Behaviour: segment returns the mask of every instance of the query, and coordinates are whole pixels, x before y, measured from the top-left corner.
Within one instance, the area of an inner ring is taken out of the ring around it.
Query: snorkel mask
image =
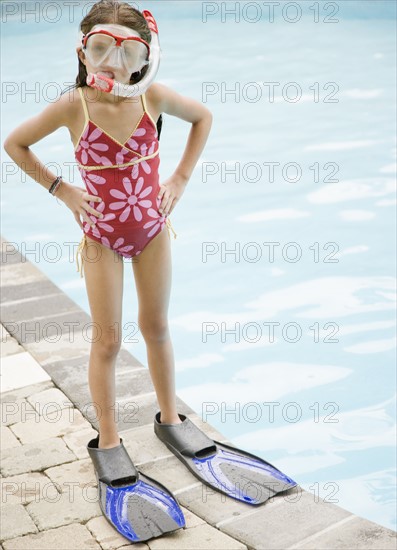
[[[115,24],[102,24],[96,25],[84,36],[80,31],[79,44],[87,59],[98,71],[98,73],[88,73],[87,78],[87,85],[104,92],[124,97],[140,96],[144,94],[154,80],[158,71],[161,53],[157,25],[152,15],[147,9],[141,13],[145,18],[151,32],[151,41],[150,45],[140,37],[139,33],[129,28]],[[131,74],[141,71],[148,64],[146,75],[138,83],[131,85],[116,81],[112,69],[121,69]]]

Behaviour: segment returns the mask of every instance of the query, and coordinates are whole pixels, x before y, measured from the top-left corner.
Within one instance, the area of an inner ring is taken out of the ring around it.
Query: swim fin
[[[170,491],[157,481],[143,474],[137,470],[124,446],[122,437],[118,446],[108,449],[98,448],[99,435],[87,444],[87,450],[93,462],[97,481],[100,507],[104,516],[118,532],[132,542],[146,541],[185,526],[185,519],[177,501]]]
[[[166,424],[160,423],[160,411],[155,415],[154,426],[155,433],[186,467],[201,481],[212,488],[240,501],[253,505],[260,505],[276,494],[288,490],[298,484],[288,477],[271,464],[260,458],[247,452],[211,439],[207,436],[184,415],[178,414],[183,423],[177,424]]]

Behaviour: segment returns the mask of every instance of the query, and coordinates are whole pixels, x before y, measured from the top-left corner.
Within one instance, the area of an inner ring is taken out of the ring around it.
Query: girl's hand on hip
[[[168,216],[174,209],[177,203],[181,197],[185,189],[187,182],[185,179],[176,175],[173,175],[160,185],[160,190],[158,194],[157,198],[161,200],[158,210],[162,216]]]
[[[101,203],[102,199],[94,195],[90,195],[85,189],[73,186],[63,181],[59,189],[54,196],[61,199],[72,212],[80,228],[83,229],[83,222],[87,223],[91,226],[95,226],[95,221],[91,218],[94,216],[100,219],[103,218],[103,214],[99,211],[95,210],[89,203],[92,202],[97,203]],[[82,223],[80,216],[84,219]]]

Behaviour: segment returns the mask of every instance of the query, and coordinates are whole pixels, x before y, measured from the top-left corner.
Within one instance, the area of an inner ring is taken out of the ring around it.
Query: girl
[[[174,454],[204,483],[238,500],[255,505],[262,503],[275,494],[295,486],[295,482],[267,462],[244,451],[210,439],[185,416],[177,413],[174,377],[174,360],[167,319],[171,280],[171,256],[169,235],[162,229],[172,227],[168,219],[181,197],[208,138],[212,121],[211,112],[198,102],[180,95],[163,85],[153,84],[133,102],[89,86],[96,77],[100,82],[118,82],[120,86],[142,82],[153,67],[136,64],[142,53],[150,50],[151,34],[144,14],[126,4],[103,0],[94,5],[81,24],[82,41],[78,48],[79,72],[71,99],[65,95],[49,106],[39,115],[21,125],[6,140],[4,147],[17,164],[30,174],[39,165],[36,181],[65,203],[84,232],[80,248],[92,319],[100,329],[101,339],[91,344],[89,367],[89,384],[92,398],[101,413],[99,421],[99,436],[88,443],[87,448],[95,467],[103,514],[129,540],[140,541],[183,527],[184,519],[178,504],[165,487],[136,470],[118,434],[113,412],[115,404],[115,365],[121,342],[114,340],[113,326],[121,326],[123,263],[113,261],[121,256],[132,257],[139,306],[138,323],[147,347],[148,362],[160,409],[154,420],[155,433]],[[28,147],[62,126],[69,128],[77,161],[86,189],[71,185],[48,171]],[[175,172],[160,185],[158,145],[161,112],[178,117],[192,124],[185,150]]]
[[[81,255],[92,320],[99,328],[100,339],[91,343],[89,366],[89,385],[92,398],[99,412],[99,436],[88,443],[87,449],[93,461],[99,490],[99,502],[103,514],[118,531],[133,542],[144,541],[185,526],[183,514],[172,494],[163,485],[137,471],[118,434],[115,417],[115,363],[122,342],[115,338],[114,326],[121,327],[123,291],[123,261],[114,261],[121,256],[131,257],[139,304],[138,323],[147,348],[148,364],[164,423],[181,424],[177,411],[174,377],[174,359],[167,318],[171,284],[171,260],[170,239],[164,227],[172,228],[168,218],[181,197],[208,138],[212,119],[211,112],[198,102],[180,95],[164,85],[153,84],[140,96],[128,99],[87,86],[88,75],[110,78],[121,84],[132,85],[145,77],[152,33],[143,14],[126,3],[104,0],[95,4],[79,25],[84,39],[77,46],[79,68],[76,83],[71,93],[63,95],[40,114],[22,124],[9,135],[4,144],[5,150],[16,163],[69,208],[84,234],[78,251]],[[68,127],[85,189],[70,184],[46,168],[28,147],[63,126]],[[190,134],[183,156],[174,173],[160,185],[159,178],[159,134],[161,127],[161,113],[173,115],[191,124]],[[142,68],[136,65],[138,59],[145,60]]]
[[[169,235],[164,230],[168,218],[181,198],[210,132],[212,117],[210,111],[197,101],[180,95],[166,86],[154,82],[141,97],[130,99],[117,96],[86,86],[87,73],[99,72],[79,46],[77,50],[79,66],[75,87],[72,93],[63,95],[40,114],[22,124],[9,135],[3,146],[13,160],[29,174],[35,173],[34,179],[48,191],[58,176],[48,170],[30,150],[30,146],[62,126],[68,127],[86,190],[62,180],[54,195],[71,210],[77,223],[85,232],[80,248],[92,320],[100,329],[101,339],[91,345],[89,365],[89,385],[92,398],[101,413],[99,421],[99,448],[110,448],[120,444],[114,415],[115,393],[115,365],[121,342],[115,338],[114,326],[121,326],[123,289],[123,261],[115,261],[116,256],[135,257],[132,263],[139,305],[138,323],[147,348],[148,364],[161,412],[161,419],[167,423],[180,423],[176,408],[173,349],[169,331],[167,316],[171,285],[171,256]],[[103,0],[93,6],[79,27],[85,36],[97,25],[114,25],[118,35],[138,34],[149,44],[152,37],[145,19],[140,12],[127,4]],[[169,178],[159,184],[158,127],[161,113],[175,116],[191,124],[190,134],[181,161]],[[143,74],[128,74],[128,68],[116,66],[105,59],[100,72],[113,76],[117,81],[134,84]]]

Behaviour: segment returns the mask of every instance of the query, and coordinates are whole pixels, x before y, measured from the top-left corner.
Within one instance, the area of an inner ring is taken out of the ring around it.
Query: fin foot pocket
[[[212,446],[205,448],[196,452],[195,455],[198,458],[202,458],[214,455],[214,452],[215,454],[217,450],[216,446],[212,445]]]
[[[121,487],[127,485],[131,485],[136,484],[137,480],[136,476],[128,476],[130,477],[125,477],[113,480],[111,483],[112,488],[113,487]]]
[[[261,458],[238,448],[227,445],[211,439],[203,432],[187,417],[181,414],[179,416],[183,423],[169,424],[160,423],[160,412],[155,415],[154,424],[154,431],[159,438],[191,472],[195,476],[206,485],[237,500],[253,505],[261,505],[274,495],[287,491],[298,484],[272,465]]]
[[[87,443],[87,450],[93,463],[98,486],[99,502],[103,515],[116,530],[130,541],[135,542],[143,542],[181,528],[185,526],[185,519],[177,501],[171,492],[159,482],[143,474],[137,470],[124,446],[122,438],[118,446],[106,449],[98,448],[99,436]]]

